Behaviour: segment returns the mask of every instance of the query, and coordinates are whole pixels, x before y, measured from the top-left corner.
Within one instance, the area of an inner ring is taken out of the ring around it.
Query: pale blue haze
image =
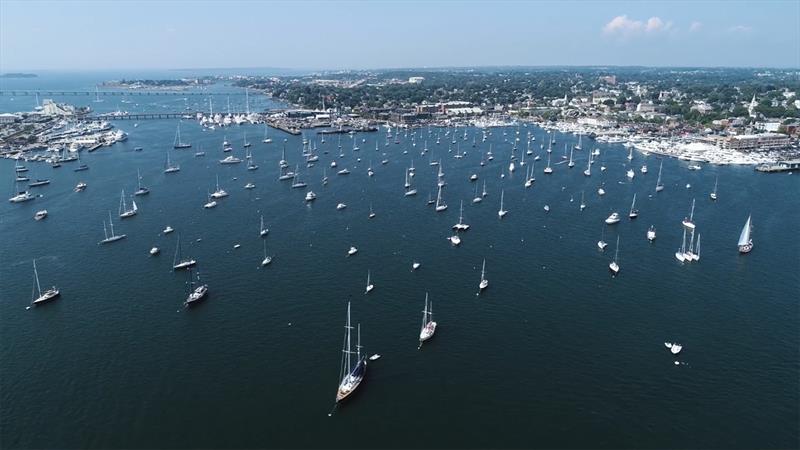
[[[0,71],[33,70],[61,70],[277,67],[290,68],[364,68],[510,65],[603,65],[800,67],[800,1],[720,2],[371,2],[146,2],[0,1],[0,6]]]

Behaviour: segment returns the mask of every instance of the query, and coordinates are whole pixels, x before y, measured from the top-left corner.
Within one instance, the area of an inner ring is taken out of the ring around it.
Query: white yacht
[[[432,312],[432,301],[429,305],[428,297],[428,293],[426,291],[425,306],[423,311],[422,324],[420,331],[419,338],[419,344],[421,348],[422,343],[430,339],[434,334],[436,329],[437,323],[432,320],[433,313]]]
[[[54,286],[42,292],[39,280],[35,259],[33,260],[34,276],[34,280],[35,290],[32,294],[32,300],[31,304],[35,306],[36,305],[44,303],[54,299],[60,296],[60,290]]]
[[[349,256],[355,255],[358,251],[357,247],[351,246],[347,253],[348,257]]]
[[[605,223],[610,225],[618,223],[621,219],[619,213],[615,212],[612,213],[612,214],[605,219]]]

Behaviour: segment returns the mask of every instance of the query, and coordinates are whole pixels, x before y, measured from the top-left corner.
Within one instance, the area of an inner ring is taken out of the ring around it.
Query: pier
[[[779,161],[774,164],[764,164],[756,166],[755,169],[756,171],[769,173],[774,172],[782,172],[789,171],[800,170],[800,158],[795,160]]]

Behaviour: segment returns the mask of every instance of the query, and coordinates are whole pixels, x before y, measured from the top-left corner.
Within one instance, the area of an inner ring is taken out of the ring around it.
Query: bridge
[[[138,90],[120,91],[73,91],[51,90],[0,90],[0,95],[15,96],[33,96],[38,94],[40,96],[134,96],[210,96],[217,96],[221,95],[228,96],[246,95],[244,92],[209,92],[185,91]]]

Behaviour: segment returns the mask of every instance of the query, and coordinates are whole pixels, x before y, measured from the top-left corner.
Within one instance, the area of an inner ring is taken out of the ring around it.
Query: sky
[[[352,69],[493,66],[603,65],[800,67],[800,0],[734,1],[491,1],[298,1],[294,2],[246,1],[72,1],[0,0],[0,72],[47,70],[81,71],[86,70],[239,68]]]

